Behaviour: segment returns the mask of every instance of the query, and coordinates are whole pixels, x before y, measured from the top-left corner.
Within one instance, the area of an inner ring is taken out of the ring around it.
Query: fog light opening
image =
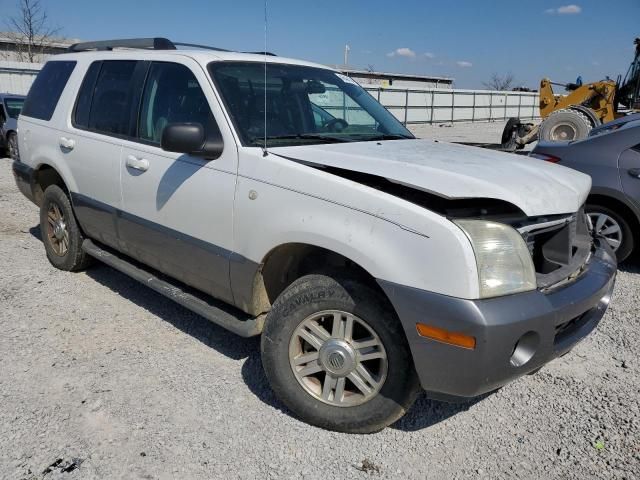
[[[528,363],[535,354],[540,342],[540,337],[536,332],[530,331],[522,336],[516,343],[512,354],[510,360],[511,365],[515,367],[521,367]]]

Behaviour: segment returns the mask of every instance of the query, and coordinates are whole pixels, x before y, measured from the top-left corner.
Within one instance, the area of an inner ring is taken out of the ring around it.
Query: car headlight
[[[475,254],[479,279],[480,299],[533,290],[536,288],[536,275],[531,255],[523,238],[515,229],[505,224],[482,220],[455,220],[456,224],[464,231],[471,243]]]

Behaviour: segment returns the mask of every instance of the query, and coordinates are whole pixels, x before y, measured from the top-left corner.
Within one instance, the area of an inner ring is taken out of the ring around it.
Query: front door
[[[120,160],[121,187],[123,207],[118,222],[120,249],[135,258],[187,284],[228,302],[232,301],[229,279],[229,260],[232,247],[232,216],[237,167],[237,151],[228,128],[221,129],[217,126],[224,121],[219,105],[208,80],[200,66],[187,58],[177,63],[173,55],[171,60],[152,62],[148,71],[138,114],[136,138],[124,142]],[[202,124],[207,132],[222,135],[225,146],[222,156],[213,160],[163,151],[160,146],[162,131],[167,124],[193,122]]]

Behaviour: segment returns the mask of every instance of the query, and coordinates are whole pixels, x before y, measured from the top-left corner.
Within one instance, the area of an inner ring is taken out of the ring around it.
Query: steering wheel
[[[322,127],[326,129],[331,132],[340,132],[347,128],[350,125],[344,119],[338,118],[334,118],[323,123]]]

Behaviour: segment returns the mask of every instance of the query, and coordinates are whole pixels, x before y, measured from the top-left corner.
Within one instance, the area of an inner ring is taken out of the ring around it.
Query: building
[[[0,60],[14,62],[43,63],[49,56],[65,52],[69,46],[79,41],[76,39],[54,38],[49,38],[43,41],[40,39],[36,39],[31,47],[31,59],[29,52],[29,43],[25,37],[14,32],[0,32]]]
[[[451,89],[453,84],[453,78],[421,75],[402,74],[349,69],[342,67],[337,67],[343,74],[347,75],[364,87],[405,89],[426,90],[436,88],[440,88]]]

